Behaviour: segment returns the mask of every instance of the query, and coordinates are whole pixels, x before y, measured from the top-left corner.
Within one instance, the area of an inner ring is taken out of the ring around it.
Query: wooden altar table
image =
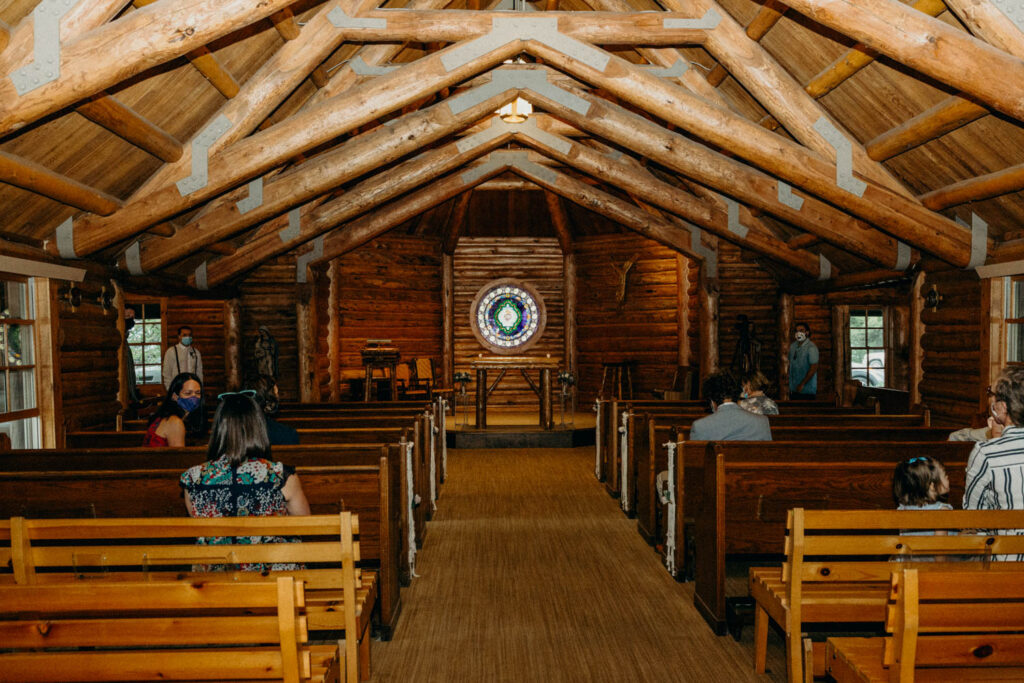
[[[552,370],[558,370],[558,362],[549,358],[514,356],[495,356],[474,359],[470,365],[476,372],[476,429],[486,429],[486,414],[488,398],[503,378],[508,370],[519,370],[539,399],[540,407],[539,424],[544,430],[553,429],[552,402],[551,398],[552,382]],[[497,369],[499,372],[493,383],[489,386],[487,375],[489,369]],[[536,369],[540,371],[539,387],[534,381],[527,371]]]

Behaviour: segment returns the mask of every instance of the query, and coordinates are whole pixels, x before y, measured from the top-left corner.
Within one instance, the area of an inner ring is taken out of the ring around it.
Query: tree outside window
[[[850,378],[858,380],[866,387],[885,387],[886,379],[885,314],[884,309],[850,309],[849,317]]]
[[[157,302],[126,303],[126,307],[134,308],[136,324],[128,331],[127,342],[132,355],[138,385],[161,385],[162,356],[163,342],[161,305]]]
[[[1006,289],[1004,293],[1004,320],[1006,332],[1006,362],[1010,364],[1024,364],[1024,275],[1005,279],[1006,283]]]
[[[34,304],[28,280],[14,276],[2,275],[0,279],[0,431],[10,437],[13,448],[38,448],[40,443],[39,407],[37,403],[35,366]]]

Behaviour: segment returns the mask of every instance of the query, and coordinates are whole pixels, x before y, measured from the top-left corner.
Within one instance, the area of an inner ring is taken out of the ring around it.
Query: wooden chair
[[[0,680],[17,682],[199,680],[245,681],[269,679],[287,683],[340,681],[337,645],[309,645],[303,581],[281,576],[272,582],[178,582],[172,583],[126,582],[16,585],[0,586]]]
[[[59,519],[11,519],[12,561],[16,582],[20,585],[75,584],[101,585],[109,581],[177,582],[182,580],[243,581],[273,580],[285,574],[305,581],[306,614],[310,631],[343,631],[348,681],[369,679],[370,616],[377,597],[377,574],[359,570],[358,519],[348,511],[335,515],[219,518]],[[203,545],[199,539],[214,537],[234,537],[271,536],[287,538],[289,542],[255,544],[241,543]],[[239,564],[298,564],[299,568],[264,571],[234,571]]]
[[[405,363],[401,364],[400,369],[404,368],[404,373],[406,377],[406,382],[401,393],[402,398],[408,400],[431,400],[433,395],[434,381],[434,363],[432,358],[417,358]],[[400,371],[399,377],[400,381],[403,375]]]
[[[811,673],[805,665],[804,624],[884,624],[893,568],[905,566],[900,560],[925,571],[950,567],[948,563],[934,560],[944,557],[973,557],[980,561],[956,563],[961,571],[985,571],[995,564],[1005,568],[1006,563],[992,561],[999,555],[1024,553],[1024,536],[1000,535],[998,531],[1024,528],[1024,511],[948,511],[806,510],[799,508],[789,511],[785,544],[786,560],[782,567],[750,569],[750,592],[755,601],[755,670],[761,674],[765,671],[768,619],[777,622],[785,631],[787,668],[790,683],[806,681]],[[926,535],[905,534],[900,531],[986,529],[986,534]],[[824,673],[824,648],[816,650],[815,673]]]
[[[892,635],[882,638],[832,638],[828,640],[826,658],[830,675],[839,683],[870,681],[901,683],[939,679],[949,681],[987,680],[1024,681],[1024,573],[1018,566],[1001,572],[998,566],[987,572],[949,570],[949,564],[940,570],[929,571],[907,568],[893,574],[886,629]]]

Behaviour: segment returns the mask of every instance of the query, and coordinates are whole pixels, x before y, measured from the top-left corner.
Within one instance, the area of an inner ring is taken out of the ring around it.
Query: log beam
[[[1018,120],[1024,121],[1024,61],[923,13],[894,0],[859,0],[855,3],[820,0],[787,0],[787,4],[794,10],[823,25],[838,31],[907,66],[970,95],[979,101]]]
[[[0,152],[0,182],[11,184],[70,206],[102,215],[109,215],[122,206],[122,202],[115,197],[65,176],[52,171],[32,161],[4,152]]]
[[[944,135],[988,114],[987,109],[959,96],[951,96],[918,115],[876,137],[865,145],[868,156],[877,161],[884,161]]]
[[[447,255],[453,255],[467,217],[472,194],[471,192],[466,192],[461,195],[455,200],[455,204],[442,238],[442,252]]]
[[[354,137],[330,150],[279,174],[262,178],[262,204],[242,214],[237,205],[249,195],[249,188],[245,186],[221,196],[206,206],[201,216],[177,230],[173,240],[148,240],[140,247],[140,266],[143,271],[154,271],[210,244],[233,235],[325,194],[348,181],[391,163],[478,120],[516,96],[515,90],[493,95],[454,116],[446,102],[401,117],[368,133]],[[273,223],[282,222],[287,226],[287,216]],[[458,145],[449,145],[446,149],[455,150]],[[275,235],[271,237],[275,244],[280,244]],[[243,249],[239,256],[245,256],[247,252]]]
[[[572,244],[572,236],[569,221],[569,217],[564,205],[560,196],[550,191],[545,191],[545,199],[552,225],[554,230],[563,254],[571,254],[573,249]]]
[[[186,57],[195,68],[227,99],[232,99],[239,93],[240,87],[237,81],[205,45],[190,52]]]
[[[227,391],[236,391],[242,388],[243,375],[242,368],[242,359],[244,331],[242,327],[242,311],[241,301],[237,298],[233,298],[224,302],[223,306],[224,316],[224,331],[225,385]]]
[[[577,268],[575,254],[570,251],[563,253],[563,292],[564,314],[564,355],[566,370],[575,376],[577,372],[577,304],[578,298],[577,291]],[[686,258],[681,255],[676,255],[680,258]]]
[[[921,195],[921,201],[927,207],[936,211],[953,206],[1016,192],[1024,188],[1024,163],[995,172],[957,182],[945,187]]]
[[[316,400],[314,393],[316,384],[315,378],[316,358],[315,299],[314,292],[316,287],[311,283],[297,286],[296,297],[296,334],[297,340],[299,399],[303,402],[312,402]]]
[[[6,134],[51,113],[108,88],[150,68],[187,54],[226,34],[264,18],[288,4],[290,0],[266,0],[257,4],[246,0],[224,0],[215,4],[195,0],[165,0],[130,13],[113,22],[98,27],[61,45],[59,78],[19,96],[10,78],[0,80],[0,134]],[[117,59],[95,60],[93,55],[108,53],[111,45],[117,45]]]
[[[126,6],[128,0],[92,0],[88,2],[78,2],[63,15],[59,24],[59,37],[62,42],[68,41],[110,21]],[[33,59],[34,36],[34,19],[31,13],[9,30],[9,42],[6,50],[0,50],[0,74],[7,74],[25,65]]]
[[[110,95],[102,93],[79,105],[76,110],[86,118],[165,162],[174,162],[181,158],[184,146],[177,139]]]
[[[557,31],[567,37],[602,45],[623,45],[674,46],[703,44],[707,30],[700,28],[665,28],[665,20],[700,20],[701,14],[686,10],[671,12],[607,12],[599,11],[538,13],[528,18],[557,21]],[[412,42],[416,43],[455,42],[482,37],[496,30],[495,23],[510,20],[508,11],[429,10],[388,9],[365,12],[365,18],[379,23],[346,29],[346,38],[353,42]]]
[[[328,314],[328,366],[330,382],[329,395],[331,402],[337,402],[341,400],[342,365],[341,360],[342,343],[341,334],[341,291],[343,274],[340,259],[335,259],[330,262],[327,275],[329,279],[329,289],[327,306]]]
[[[296,115],[285,121],[237,142],[209,159],[206,186],[184,196],[173,183],[157,189],[144,196],[136,196],[120,211],[109,219],[86,217],[76,224],[73,237],[75,254],[84,256],[134,235],[150,225],[166,219],[287,162],[296,155],[330,141],[342,134],[398,109],[426,94],[436,92],[494,66],[522,51],[522,43],[514,40],[448,71],[442,61],[456,46],[434,53],[393,72],[379,77]]]
[[[924,354],[921,343],[926,327],[923,318],[924,307],[923,288],[926,277],[926,273],[922,271],[915,274],[910,295],[910,338],[908,378],[909,405],[912,409],[921,403],[920,383],[923,378],[923,362]]]
[[[1008,53],[1024,59],[1024,31],[1011,21],[1007,21],[1007,16],[989,0],[944,0],[948,8],[962,20],[972,33],[994,46]]]
[[[293,11],[289,6],[271,15],[270,20],[284,41],[289,41],[298,38],[301,30],[294,17]]]
[[[816,235],[808,233],[803,233],[787,240],[787,244],[790,248],[795,249],[805,248],[816,245],[820,242],[820,238]]]
[[[788,351],[791,340],[792,329],[794,313],[793,296],[787,293],[781,293],[778,302],[778,320],[777,337],[779,390],[780,400],[789,400],[789,362]]]
[[[755,123],[714,106],[675,85],[667,83],[620,58],[608,53],[608,62],[603,71],[536,41],[527,41],[527,51],[560,69],[631,102],[709,142],[741,157],[798,187],[803,188],[849,212],[899,235],[906,241],[939,256],[954,265],[966,266],[970,259],[970,241],[968,232],[949,219],[928,210],[912,199],[870,182],[865,183],[863,193],[859,196],[837,185],[836,166],[803,147],[770,132]]]
[[[745,30],[746,35],[753,41],[758,42],[781,18],[789,8],[778,0],[766,0]],[[720,62],[707,74],[707,82],[716,87],[730,74]]]
[[[701,384],[709,375],[718,371],[719,359],[719,332],[718,328],[719,318],[719,304],[720,292],[717,278],[708,277],[706,265],[701,270],[698,292],[699,299],[700,343],[701,354],[700,363],[700,370]]]
[[[454,260],[452,252],[442,252],[442,368],[441,381],[444,388],[454,387]],[[471,194],[467,192],[464,196]]]

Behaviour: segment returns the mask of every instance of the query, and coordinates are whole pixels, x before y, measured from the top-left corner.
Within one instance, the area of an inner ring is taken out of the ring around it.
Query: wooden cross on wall
[[[617,274],[619,279],[616,298],[617,305],[622,306],[626,296],[626,289],[628,282],[628,274],[638,259],[639,254],[634,254],[630,259],[620,266],[613,263],[610,265]]]

